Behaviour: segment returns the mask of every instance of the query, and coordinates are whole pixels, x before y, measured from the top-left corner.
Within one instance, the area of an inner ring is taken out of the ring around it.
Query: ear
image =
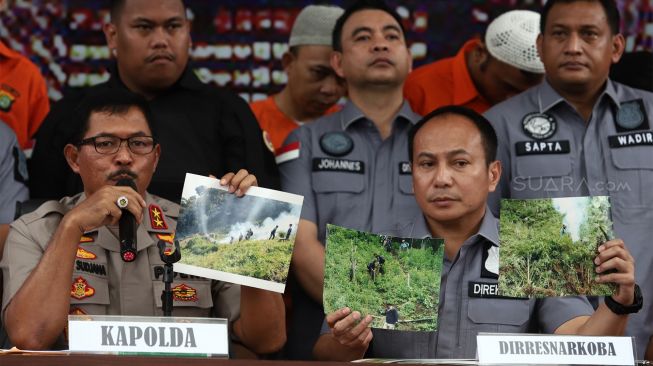
[[[343,70],[342,65],[342,52],[337,51],[333,51],[331,55],[330,63],[332,68],[339,77],[345,79]]]
[[[283,69],[287,72],[292,63],[295,59],[295,57],[292,53],[288,51],[283,54],[281,61]]]
[[[474,63],[477,65],[481,65],[487,61],[489,57],[489,55],[486,47],[484,43],[480,42],[478,46],[474,49],[473,56]]]
[[[409,75],[412,71],[413,69],[413,56],[411,51],[409,47],[407,47],[408,59],[408,64],[409,68],[408,71]]]
[[[67,144],[64,148],[63,152],[66,160],[71,169],[75,173],[79,174],[79,163],[78,165],[79,152],[78,147],[75,146],[71,144]]]
[[[108,47],[111,51],[117,48],[116,34],[116,26],[112,23],[107,23],[103,25],[103,30]]]
[[[491,162],[488,168],[488,173],[489,183],[488,192],[494,192],[498,184],[501,177],[502,169],[501,162],[498,160],[494,160],[496,161]]]
[[[161,145],[159,144],[157,144],[154,150],[155,160],[153,166],[153,172],[156,171],[156,168],[158,164],[159,158],[160,160],[161,150]]]
[[[543,62],[542,54],[543,44],[543,37],[541,33],[537,35],[536,44],[538,55],[541,61]]]
[[[620,59],[625,49],[625,40],[622,34],[618,34],[614,36],[613,35],[612,43],[612,47],[613,47],[611,59],[612,63],[613,64],[617,63]]]

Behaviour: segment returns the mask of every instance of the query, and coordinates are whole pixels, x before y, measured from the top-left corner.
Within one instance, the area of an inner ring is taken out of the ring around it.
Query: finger
[[[347,346],[352,347],[359,347],[368,344],[372,337],[371,336],[372,332],[371,328],[364,328],[362,332],[360,332],[358,336],[354,339],[346,344]]]
[[[236,196],[241,197],[246,193],[249,188],[253,186],[257,186],[257,180],[255,176],[250,174],[251,175],[246,176],[241,182],[236,191]]]
[[[635,284],[635,279],[632,274],[620,273],[609,273],[611,274],[601,275],[596,277],[596,283],[614,283],[620,286],[631,286]]]
[[[607,241],[600,245],[598,249],[599,253],[607,249],[614,247],[625,247],[625,244],[622,239],[613,239],[608,241]]]
[[[339,341],[343,344],[349,344],[356,343],[358,338],[362,336],[360,335],[365,332],[372,320],[372,317],[368,315],[359,322],[355,321],[351,323],[349,328],[338,336]]]
[[[136,191],[130,187],[120,186],[115,186],[113,194],[117,195],[116,197],[116,201],[119,196],[123,196],[127,197],[130,203],[135,202],[142,207],[146,207],[147,205],[143,197]]]
[[[634,265],[632,261],[625,260],[619,257],[612,257],[595,268],[596,273],[604,273],[611,270],[615,270],[620,273],[634,273]]]
[[[341,337],[345,335],[360,319],[362,315],[357,311],[355,311],[350,314],[344,318],[334,324],[332,331],[337,337]]]
[[[619,258],[625,261],[634,263],[634,259],[630,254],[625,247],[613,246],[600,252],[595,258],[594,262],[596,265],[600,265],[608,261],[613,258]]]
[[[230,185],[229,183],[230,192],[235,192],[240,186],[242,182],[249,174],[246,169],[240,169],[233,177],[231,180]]]
[[[334,327],[336,322],[342,319],[351,313],[351,309],[347,307],[344,308],[340,309],[339,309],[331,313],[327,314],[326,319],[329,328],[333,328]]]
[[[232,179],[235,174],[231,172],[224,174],[223,176],[220,180],[220,184],[223,186],[225,186],[229,185]]]

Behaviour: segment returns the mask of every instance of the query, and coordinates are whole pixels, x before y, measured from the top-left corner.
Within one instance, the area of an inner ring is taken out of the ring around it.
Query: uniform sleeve
[[[299,141],[299,157],[279,164],[279,169],[281,177],[281,185],[283,191],[300,195],[304,197],[301,215],[301,219],[307,220],[317,224],[318,222],[316,198],[312,186],[312,167],[311,163],[312,159],[311,152],[312,151],[310,130],[306,125],[292,131],[285,141],[284,147]]]
[[[500,203],[501,198],[510,198],[510,182],[512,178],[511,169],[511,162],[510,143],[506,129],[506,124],[500,113],[497,113],[496,109],[492,109],[485,113],[485,117],[490,121],[497,135],[498,142],[496,159],[501,162],[502,170],[500,181],[494,192],[491,192],[488,198],[488,205],[495,217],[499,217]]]
[[[220,122],[222,126],[223,146],[221,147],[227,172],[236,172],[240,169],[246,169],[257,177],[259,186],[272,189],[280,189],[279,174],[272,154],[265,145],[262,132],[255,117],[247,103],[241,98],[229,92],[224,94],[223,101],[223,107],[220,118]]]
[[[537,309],[538,313],[539,327],[542,332],[552,334],[559,327],[566,322],[580,316],[591,316],[594,310],[585,296],[576,296],[574,297],[554,297],[539,299],[537,301]]]
[[[33,238],[27,225],[22,221],[18,220],[11,224],[9,234],[5,243],[4,254],[0,266],[3,276],[2,320],[4,324],[4,313],[8,304],[21,287],[34,268],[37,266],[44,252],[44,248]]]
[[[0,224],[4,224],[12,222],[14,218],[16,202],[28,199],[27,180],[27,169],[24,156],[19,146],[14,133],[7,127],[3,125],[0,128],[0,193]]]
[[[212,288],[213,306],[212,315],[214,317],[228,319],[229,323],[232,323],[240,317],[240,286],[238,285],[221,281],[212,281]]]

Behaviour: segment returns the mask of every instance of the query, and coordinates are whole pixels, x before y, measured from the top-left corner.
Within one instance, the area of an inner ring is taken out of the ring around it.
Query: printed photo
[[[550,198],[546,199],[505,199],[501,200],[499,271],[499,291],[501,295],[515,297],[540,297],[586,295],[604,296],[613,294],[614,284],[597,284],[594,260],[602,243],[613,238],[609,198],[605,196],[589,197]]]
[[[182,255],[180,262],[174,264],[174,271],[284,293],[303,197],[283,192],[252,186],[244,197],[238,197],[220,185],[217,179],[187,173],[184,186],[175,239],[179,241]]]
[[[386,235],[377,235],[327,224],[325,281],[324,286],[324,306],[326,314],[347,306],[373,318],[372,327],[395,330],[412,331],[434,331],[437,327],[437,315],[439,299],[440,277],[443,260],[444,247],[442,239],[421,239],[399,238]]]

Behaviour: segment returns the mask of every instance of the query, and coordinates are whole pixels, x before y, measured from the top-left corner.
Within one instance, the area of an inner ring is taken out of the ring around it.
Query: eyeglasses
[[[87,138],[80,141],[76,146],[89,145],[93,145],[95,149],[98,153],[108,155],[117,153],[122,145],[122,143],[126,141],[129,149],[133,154],[144,155],[151,153],[153,151],[156,144],[154,138],[151,136],[133,136],[125,139],[114,136],[108,135],[106,136],[99,136]]]

